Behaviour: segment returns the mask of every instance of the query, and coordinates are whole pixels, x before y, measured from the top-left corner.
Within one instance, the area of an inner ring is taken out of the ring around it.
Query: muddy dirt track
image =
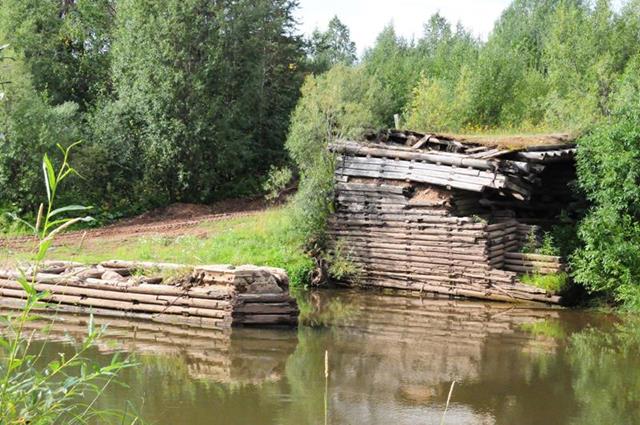
[[[265,202],[261,199],[242,199],[236,200],[221,201],[211,206],[179,203],[153,210],[136,217],[121,220],[113,224],[98,228],[67,232],[56,238],[56,245],[64,245],[82,240],[94,243],[102,241],[113,241],[126,240],[136,237],[154,235],[166,236],[199,235],[207,232],[197,226],[202,223],[223,220],[251,215],[264,210]],[[18,249],[28,247],[35,241],[32,237],[11,237],[9,238],[0,238],[0,247]]]

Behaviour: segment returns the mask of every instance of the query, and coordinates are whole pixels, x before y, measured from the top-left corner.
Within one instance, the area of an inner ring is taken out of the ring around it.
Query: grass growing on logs
[[[536,273],[523,275],[521,279],[522,283],[538,287],[557,294],[564,291],[567,287],[569,283],[569,279],[567,273],[563,272],[558,272],[560,273],[544,274]]]
[[[202,223],[196,235],[176,236],[156,236],[108,241],[85,241],[82,251],[71,245],[65,245],[53,248],[51,258],[79,261],[85,263],[93,263],[114,258],[129,260],[168,262],[187,264],[231,264],[235,265],[250,264],[286,268],[293,286],[305,284],[313,265],[312,260],[303,252],[301,235],[292,227],[289,207],[276,207],[253,215],[212,222]]]

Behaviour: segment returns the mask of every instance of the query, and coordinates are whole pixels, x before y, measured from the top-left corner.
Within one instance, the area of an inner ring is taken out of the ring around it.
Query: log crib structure
[[[295,300],[289,293],[289,283],[287,274],[283,269],[246,265],[237,267],[226,265],[190,266],[180,264],[121,261],[112,260],[89,266],[80,263],[60,261],[47,262],[34,273],[34,269],[12,270],[0,270],[0,297],[5,307],[12,306],[19,308],[27,295],[18,279],[24,274],[29,281],[35,281],[35,290],[44,293],[43,304],[38,310],[50,310],[63,313],[90,313],[99,316],[128,319],[139,319],[159,323],[221,329],[242,325],[278,325],[293,326],[297,325],[299,311]]]
[[[514,139],[478,140],[460,137],[395,130],[366,135],[362,142],[343,141],[330,145],[329,149],[336,154],[334,212],[329,220],[330,250],[352,262],[359,271],[345,283],[511,302],[533,301],[557,304],[561,302],[561,296],[521,282],[520,277],[527,273],[557,273],[565,267],[560,257],[520,252],[531,235],[540,236],[540,224],[550,223],[573,202],[568,184],[575,179],[575,146],[568,135],[525,137]]]

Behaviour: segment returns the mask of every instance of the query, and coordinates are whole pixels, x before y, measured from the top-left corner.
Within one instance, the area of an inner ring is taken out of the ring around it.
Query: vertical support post
[[[400,129],[400,114],[394,114],[394,123],[395,129]]]

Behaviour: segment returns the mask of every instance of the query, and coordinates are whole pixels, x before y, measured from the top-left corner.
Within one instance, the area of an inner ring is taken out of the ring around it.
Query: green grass
[[[193,264],[231,264],[235,265],[250,264],[285,268],[288,272],[292,285],[297,286],[305,284],[314,262],[302,250],[302,236],[293,228],[290,207],[278,207],[248,216],[200,224],[198,230],[199,236],[192,235],[173,237],[161,236],[145,237],[123,241],[89,241],[81,248],[70,246],[57,247],[51,251],[51,258],[79,261],[85,263],[95,263],[109,259],[131,260]]]
[[[541,288],[553,293],[559,293],[567,289],[569,282],[569,278],[566,272],[558,272],[560,273],[548,274],[541,274],[537,273],[524,275],[520,278],[522,283]]]

